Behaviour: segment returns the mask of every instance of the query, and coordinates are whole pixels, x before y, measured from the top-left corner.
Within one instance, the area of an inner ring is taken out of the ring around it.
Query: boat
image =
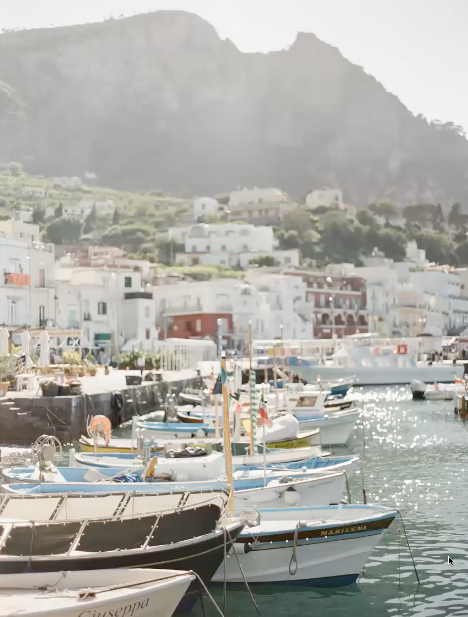
[[[44,573],[28,573],[0,575],[0,617],[11,617],[18,614],[24,617],[95,617],[102,615],[109,617],[134,615],[140,617],[171,617],[195,576],[189,572],[183,572],[172,570],[161,570],[152,572],[142,569],[110,569],[95,571],[68,571]]]
[[[142,435],[146,437],[150,437],[155,440],[174,440],[209,437],[215,437],[215,426],[213,425],[204,423],[191,426],[183,423],[161,422],[156,422],[136,420],[136,426],[137,430],[141,431]]]
[[[234,547],[244,575],[249,584],[273,583],[304,584],[322,586],[340,586],[354,583],[362,572],[374,548],[397,515],[397,510],[373,505],[340,505],[313,508],[259,509],[256,517],[237,538]],[[243,579],[236,559],[230,557],[222,563],[213,578],[215,582],[241,583]]]
[[[266,476],[258,477],[255,488],[249,488],[249,483],[240,478],[235,484],[238,488],[234,491],[234,504],[236,508],[241,509],[268,505],[268,507],[287,507],[291,505],[315,505],[339,503],[347,487],[345,473],[337,471],[309,476],[292,478],[285,472],[273,473],[268,470]],[[131,494],[134,506],[138,507],[138,513],[151,513],[158,504],[153,498],[167,493],[168,485],[147,485],[134,491],[131,483],[104,487],[99,483],[55,485],[57,484],[47,484],[34,485],[15,484],[1,487],[9,495],[13,494],[42,497],[44,499],[65,494],[74,495],[99,495],[102,499],[98,502],[104,509],[106,505],[104,497],[113,496],[114,500],[112,504],[116,508],[115,496]],[[214,494],[213,484],[199,484],[197,494]],[[183,492],[183,486],[172,487],[172,494],[179,495]],[[34,506],[40,506],[37,501]]]
[[[357,409],[337,412],[326,414],[322,417],[314,417],[300,420],[300,426],[305,430],[315,428],[319,428],[323,446],[329,446],[346,445],[352,434],[359,416],[359,412]]]
[[[333,380],[355,376],[357,386],[396,385],[405,385],[414,380],[433,383],[450,383],[462,378],[464,371],[463,366],[453,365],[439,365],[417,364],[411,356],[403,352],[407,350],[405,345],[399,345],[395,350],[391,347],[365,346],[359,346],[349,350],[342,349],[333,355],[330,364],[319,364],[308,366],[290,367],[300,378],[308,382],[316,381],[319,376],[325,380]]]
[[[277,441],[267,441],[266,444],[269,449],[294,449],[308,447],[316,440],[321,440],[320,431],[314,427],[314,429],[300,431],[296,437]]]
[[[134,440],[127,438],[111,438],[107,445],[103,437],[99,437],[95,440],[87,436],[82,435],[79,440],[80,448],[82,452],[113,453],[138,453],[138,448]],[[152,447],[153,451],[159,451],[163,448],[155,443]]]
[[[223,475],[225,471],[225,456],[217,451],[203,457],[179,458],[153,457],[148,464],[152,467],[151,478],[166,482],[178,481],[182,482],[209,481]],[[5,482],[22,482],[35,485],[39,482],[89,482],[106,480],[110,482],[119,477],[128,474],[129,468],[124,466],[119,468],[113,467],[99,467],[99,476],[95,476],[97,472],[87,467],[97,467],[91,463],[85,467],[81,466],[73,467],[57,467],[49,464],[46,471],[42,470],[39,463],[32,467],[7,468],[2,471]],[[133,467],[133,471],[143,475],[147,466],[143,463],[138,467]],[[83,460],[76,454],[75,460]]]
[[[427,384],[418,380],[413,380],[410,385],[412,394],[414,400],[454,400],[458,395],[462,395],[466,393],[466,385],[460,380],[459,380],[452,384],[440,384],[436,383],[432,384]]]
[[[266,461],[266,464],[280,464],[308,460],[320,454],[320,447],[306,447],[291,449],[271,449],[267,447],[265,455],[263,455],[263,446],[257,444],[256,448],[258,452],[252,455],[249,454],[250,448],[249,442],[231,442],[232,462],[234,469],[246,466],[262,466]],[[119,453],[104,453],[96,455],[86,452],[73,455],[77,465],[92,468],[107,468],[135,470],[141,469],[145,464],[142,455]],[[201,448],[207,453],[210,449],[220,452],[224,452],[224,445],[220,442],[209,444],[202,444]]]
[[[148,514],[139,512],[139,496],[131,493],[115,495],[89,493],[76,495],[59,493],[38,499],[33,495],[7,495],[3,498],[0,513],[0,574],[21,574],[25,571],[47,573],[63,571],[96,570],[131,568],[167,569],[168,565],[175,570],[194,571],[205,584],[209,582],[231,546],[230,538],[235,539],[245,525],[245,518],[232,519],[224,515],[227,493],[215,492],[211,494],[201,493],[186,493],[153,495],[152,511]],[[198,585],[192,582],[177,610],[188,611],[199,598]]]

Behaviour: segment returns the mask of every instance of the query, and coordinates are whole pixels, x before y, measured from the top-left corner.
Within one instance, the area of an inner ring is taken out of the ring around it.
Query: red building
[[[311,272],[289,271],[288,275],[300,276],[307,284],[308,288],[307,295],[307,300],[312,308],[314,323],[314,338],[339,338],[355,334],[368,332],[368,316],[366,290],[366,280],[356,276],[331,276],[321,272]]]
[[[222,320],[221,332],[224,338],[232,336],[233,332],[233,318],[232,313],[204,313],[200,312],[191,314],[179,314],[167,315],[167,337],[182,338],[201,338],[210,337],[216,340],[217,336],[217,324],[218,318]]]

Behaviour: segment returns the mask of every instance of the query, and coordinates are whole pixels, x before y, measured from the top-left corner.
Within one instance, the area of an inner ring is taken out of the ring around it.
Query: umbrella
[[[30,336],[28,330],[24,330],[21,334],[21,345],[22,351],[25,356],[25,367],[30,368],[33,364],[31,358],[29,354],[30,348]]]
[[[3,326],[0,330],[0,354],[6,355],[9,354],[9,339],[10,335],[8,329],[4,327]]]
[[[39,365],[45,367],[50,365],[50,342],[49,335],[47,330],[43,330],[40,335],[39,339],[40,343],[40,350]]]

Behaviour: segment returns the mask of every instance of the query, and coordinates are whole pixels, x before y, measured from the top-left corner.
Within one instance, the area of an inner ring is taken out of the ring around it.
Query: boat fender
[[[196,432],[196,436],[199,438],[203,438],[206,437],[206,434],[204,430],[202,429],[198,429]]]
[[[301,497],[297,490],[293,487],[289,487],[283,494],[282,496],[285,503],[290,506],[294,506],[295,505],[300,501]]]
[[[239,554],[246,554],[252,551],[253,550],[250,543],[234,543],[234,551]]]
[[[189,479],[189,477],[187,473],[179,472],[181,473],[176,474],[176,476],[175,478],[177,482],[187,482]]]

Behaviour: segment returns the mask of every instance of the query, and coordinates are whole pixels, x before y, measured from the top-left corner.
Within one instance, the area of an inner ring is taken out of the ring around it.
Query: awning
[[[96,333],[94,337],[95,342],[111,341],[111,334],[109,333]]]

